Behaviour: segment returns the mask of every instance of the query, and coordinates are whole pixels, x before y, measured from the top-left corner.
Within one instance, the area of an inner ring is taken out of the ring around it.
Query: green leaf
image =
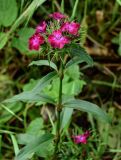
[[[36,151],[36,155],[39,157],[43,157],[45,159],[49,159],[51,156],[52,158],[52,156],[54,152],[54,145],[52,141],[52,140],[45,142],[42,148],[40,148]]]
[[[93,60],[90,56],[88,53],[87,55],[87,53],[84,48],[83,48],[78,44],[72,44],[72,46],[70,48],[70,54],[74,57],[78,57],[74,60],[77,61],[79,62],[80,59],[82,64],[82,61],[87,63],[88,65],[92,66],[93,64]]]
[[[71,118],[73,112],[73,108],[64,108],[62,112],[61,119],[61,130],[65,128],[69,122]]]
[[[64,0],[61,0],[61,13],[64,13]]]
[[[36,102],[40,101],[54,104],[54,100],[49,96],[48,96],[44,94],[39,92],[57,75],[55,71],[53,72],[52,72],[48,74],[40,80],[36,86],[30,91],[26,91],[14,96],[11,98],[4,101],[6,103],[10,102],[8,103],[10,103],[18,101],[27,102]]]
[[[74,66],[70,66],[66,71],[66,75],[68,75],[70,79],[75,80],[79,79],[78,80],[80,79],[81,72],[80,71],[79,65],[72,65]]]
[[[107,114],[100,108],[95,104],[92,103],[84,100],[78,100],[74,99],[76,100],[71,100],[66,103],[65,101],[64,105],[65,107],[70,108],[78,109],[79,110],[90,113],[94,115],[98,118],[99,118],[103,121],[109,122],[110,120]]]
[[[39,117],[39,118],[34,119],[29,125],[26,130],[27,133],[36,135],[40,134],[41,131],[44,126],[43,125],[43,119]]]
[[[72,66],[68,68],[67,69],[64,75],[64,78],[62,84],[63,82],[63,95],[73,96],[77,95],[81,92],[84,85],[86,84],[84,80],[80,80],[80,76],[81,72],[79,70],[79,66],[75,65]],[[50,96],[56,101],[58,100],[59,84],[59,78],[55,78],[53,79],[51,84],[47,85],[48,86],[44,88],[43,92],[47,94],[49,96]]]
[[[110,152],[115,153],[121,153],[121,149],[110,149]]]
[[[76,64],[82,63],[85,62],[84,60],[79,57],[75,56],[77,57],[74,57],[66,63],[65,69],[66,68],[68,68]]]
[[[113,43],[119,45],[119,35],[115,37],[111,40],[112,42]]]
[[[47,147],[47,143],[45,142],[50,141],[48,142],[52,141],[53,137],[53,135],[51,134],[46,134],[40,137],[36,137],[36,139],[35,139],[29,143],[24,147],[23,147],[15,158],[15,160],[27,160],[30,156],[31,155],[38,151],[40,148],[40,150],[45,147],[45,143],[46,145],[46,149]]]
[[[22,121],[22,120],[19,116],[18,117],[16,113],[22,109],[22,103],[12,103],[14,104],[10,104],[4,105],[5,104],[0,104],[0,114],[1,112],[0,119],[0,124],[4,123],[11,119],[13,116],[19,120]]]
[[[37,84],[39,80],[35,79],[37,80],[33,79],[30,79],[28,83],[24,84],[22,88],[23,88],[23,91],[29,91],[33,89]]]
[[[77,8],[79,1],[80,0],[76,0],[73,8],[72,14],[70,19],[73,20],[74,19],[76,14]]]
[[[121,5],[121,0],[116,0],[119,5]]]
[[[63,87],[63,93],[66,95],[70,95],[71,97],[71,95],[75,96],[79,94],[82,90],[83,86],[86,84],[85,81],[77,79],[78,80],[75,79],[74,81],[70,81],[70,82],[64,84]]]
[[[16,156],[19,152],[19,149],[17,141],[14,135],[12,134],[10,134],[12,141],[14,149],[14,150]]]
[[[54,71],[49,73],[45,76],[46,77],[41,78],[37,85],[33,88],[33,92],[38,93],[48,84],[50,84],[48,83],[52,80],[56,77],[57,77],[57,73]]]
[[[40,117],[35,119],[29,124],[29,125],[26,130],[26,133],[24,134],[18,134],[17,136],[19,145],[20,144],[24,144],[25,145],[36,139],[37,136],[39,136],[39,137],[44,134],[45,134],[45,132],[43,128],[44,128],[43,121],[44,120]]]
[[[112,39],[112,43],[119,45],[121,44],[121,32],[119,32],[119,34],[115,37]]]
[[[19,144],[26,145],[30,143],[30,142],[35,140],[38,135],[28,134],[30,133],[20,134],[22,133],[18,134],[17,135],[17,140]],[[40,134],[40,136],[41,136],[41,135]]]
[[[0,49],[2,49],[5,45],[7,42],[8,38],[8,34],[7,33],[1,32],[0,35]]]
[[[25,91],[27,92],[23,92],[19,94],[14,96],[11,98],[4,101],[6,103],[11,103],[19,101],[26,102],[27,103],[28,101],[28,103],[41,101],[44,102],[54,104],[55,102],[50,96],[42,94],[35,93],[32,91],[27,91],[29,92]]]
[[[17,12],[18,10],[16,0],[0,0],[0,24],[6,27],[10,26],[15,20],[17,16]]]
[[[12,47],[13,47],[19,50],[22,54],[31,55],[36,53],[36,51],[30,51],[28,47],[28,40],[32,35],[33,33],[34,35],[35,30],[33,28],[29,28],[25,27],[27,28],[23,28],[18,31],[17,35],[18,37],[17,38],[13,38],[12,43]]]
[[[56,64],[51,61],[45,60],[40,60],[36,61],[32,61],[29,65],[30,66],[34,65],[41,66],[43,65],[48,66],[52,68],[57,71],[57,67]]]

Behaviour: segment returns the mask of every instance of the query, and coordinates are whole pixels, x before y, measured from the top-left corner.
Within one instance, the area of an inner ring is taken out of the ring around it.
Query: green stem
[[[62,108],[62,87],[63,73],[63,65],[62,61],[61,61],[59,73],[60,84],[59,85],[59,95],[57,107],[57,121],[56,136],[56,141],[55,152],[54,156],[56,156],[58,152],[59,148],[58,149],[60,141],[60,135],[61,137],[60,132],[60,120]]]

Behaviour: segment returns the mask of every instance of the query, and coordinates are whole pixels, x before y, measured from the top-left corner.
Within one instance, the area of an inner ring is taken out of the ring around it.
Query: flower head
[[[49,34],[48,40],[52,47],[61,49],[62,47],[63,49],[64,45],[69,43],[70,41],[68,38],[68,37],[62,35],[62,32],[60,30],[57,30],[53,31],[53,32],[50,36]]]
[[[89,137],[90,133],[90,131],[86,131],[85,133],[80,135],[74,136],[71,137],[73,138],[75,143],[77,144],[81,143],[86,144],[87,142],[87,138]]]
[[[79,27],[80,29],[80,24],[79,23],[71,22],[66,22],[62,24],[61,29],[62,32],[67,32],[73,35],[77,35],[78,33]]]
[[[49,15],[49,17],[55,19],[56,20],[60,20],[65,18],[67,17],[63,14],[59,12],[54,12],[54,13]]]
[[[32,50],[39,50],[40,45],[44,43],[44,39],[43,36],[42,36],[38,33],[36,33],[30,37],[29,40],[29,49]]]
[[[36,33],[45,33],[46,31],[46,27],[47,25],[45,21],[44,21],[40,22],[40,23],[36,28]]]

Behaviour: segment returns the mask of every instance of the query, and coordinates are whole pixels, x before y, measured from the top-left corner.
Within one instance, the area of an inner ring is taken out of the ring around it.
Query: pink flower
[[[80,24],[79,23],[71,22],[66,22],[62,24],[61,29],[62,32],[67,32],[73,35],[77,35],[78,33],[79,27],[80,29]]]
[[[43,36],[42,36],[38,33],[36,33],[30,37],[29,40],[29,49],[32,50],[39,50],[40,45],[44,43],[44,39]]]
[[[90,131],[86,131],[85,133],[81,135],[73,136],[71,137],[73,138],[75,143],[77,144],[81,143],[86,144],[87,143],[87,139],[90,135]]]
[[[63,14],[59,12],[54,12],[54,13],[49,15],[50,18],[54,18],[56,20],[60,20],[65,18],[67,17]]]
[[[45,21],[44,21],[40,22],[40,23],[36,28],[36,33],[42,33],[46,32],[46,27],[47,25]]]
[[[62,35],[62,32],[60,30],[57,30],[53,31],[53,32],[50,36],[49,34],[48,40],[52,47],[61,49],[62,47],[63,49],[64,45],[69,43],[70,41],[68,38],[68,37]]]

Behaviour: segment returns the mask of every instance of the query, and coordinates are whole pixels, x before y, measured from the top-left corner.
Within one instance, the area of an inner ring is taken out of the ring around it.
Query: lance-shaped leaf
[[[39,102],[40,101],[53,104],[55,103],[53,99],[49,96],[45,95],[44,93],[40,94],[35,93],[30,91],[25,91],[27,92],[23,92],[19,94],[14,96],[11,98],[4,101],[4,102],[9,103],[18,102],[16,101],[29,102]]]
[[[73,57],[72,59],[68,61],[65,67],[66,68],[67,68],[73,65],[85,62],[85,60],[80,58],[81,57]]]
[[[79,1],[80,0],[76,0],[73,8],[72,14],[70,19],[73,20],[76,15],[77,8]]]
[[[71,108],[72,108],[86,112],[93,114],[95,116],[103,121],[109,122],[110,120],[107,114],[100,108],[95,104],[92,103],[84,100],[78,100],[74,99],[76,100],[71,100],[67,102],[64,103],[64,107]]]
[[[33,65],[42,66],[43,65],[48,66],[52,68],[57,71],[57,67],[56,64],[51,61],[45,60],[40,60],[36,61],[32,61],[29,65],[29,66]]]
[[[47,143],[48,141],[48,145],[53,139],[53,135],[51,134],[46,134],[40,137],[37,136],[36,139],[33,140],[24,147],[23,147],[15,158],[15,160],[27,160],[31,157],[32,157],[33,154],[37,152],[37,151],[42,149],[45,148],[45,144],[47,147]]]
[[[63,108],[63,110],[61,114],[61,130],[65,128],[68,124],[71,118],[73,112],[73,108]]]
[[[57,72],[55,70],[54,72],[48,73],[45,77],[41,78],[37,85],[32,89],[33,92],[38,93],[48,84],[51,80],[57,76]]]
[[[80,61],[82,64],[82,62],[86,62],[88,65],[92,66],[93,64],[93,60],[89,54],[87,53],[85,49],[78,44],[72,44],[70,48],[70,53],[72,56],[73,57],[78,57],[73,61]]]
[[[19,150],[18,144],[16,139],[14,135],[12,134],[10,134],[13,145],[15,154],[16,156],[18,154]]]
[[[8,34],[3,32],[0,32],[0,49],[2,49],[6,43],[8,39]]]
[[[11,98],[4,101],[5,102],[10,102],[10,103],[18,101],[27,102],[37,102],[39,101],[51,103],[53,104],[54,102],[54,100],[48,96],[42,93],[39,92],[57,75],[55,71],[53,72],[52,72],[48,74],[40,80],[36,86],[30,91],[26,91],[14,96]]]

